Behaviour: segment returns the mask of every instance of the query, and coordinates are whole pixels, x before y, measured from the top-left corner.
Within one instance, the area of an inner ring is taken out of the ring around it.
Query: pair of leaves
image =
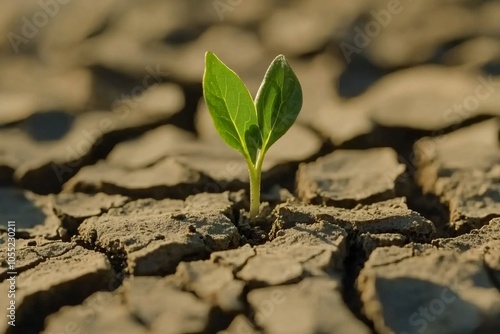
[[[300,83],[283,55],[276,57],[267,70],[254,102],[248,90],[237,74],[220,61],[212,52],[206,52],[206,64],[203,82],[203,88],[204,96],[217,131],[228,145],[242,153],[244,157],[255,165],[258,155],[264,155],[267,151],[279,138],[285,134],[295,121],[302,106],[302,94]]]

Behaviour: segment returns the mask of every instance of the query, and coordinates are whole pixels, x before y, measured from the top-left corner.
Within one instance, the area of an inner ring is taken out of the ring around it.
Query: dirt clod
[[[365,150],[340,150],[323,157],[312,163],[300,165],[297,177],[297,190],[300,199],[307,203],[333,205],[339,207],[352,208],[359,204],[369,204],[395,198],[397,194],[401,194],[404,187],[399,179],[405,171],[404,165],[398,162],[396,153],[388,148]]]
[[[117,255],[125,261],[124,266],[129,273],[136,275],[160,275],[174,272],[178,263],[185,258],[203,258],[208,256],[210,252],[235,247],[239,244],[239,235],[233,223],[228,217],[231,213],[231,204],[228,199],[228,194],[202,194],[191,197],[185,201],[175,200],[139,200],[130,202],[119,208],[113,209],[98,217],[92,217],[84,221],[78,228],[79,238],[90,247],[96,247],[111,255]],[[172,218],[172,214],[181,211],[185,218],[181,220]],[[194,225],[196,232],[191,232]],[[159,233],[162,237],[158,238]]]

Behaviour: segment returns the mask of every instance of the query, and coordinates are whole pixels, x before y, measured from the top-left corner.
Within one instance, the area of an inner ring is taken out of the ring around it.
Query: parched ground
[[[400,1],[398,7],[386,1],[199,1],[121,0],[3,2],[0,9],[0,67],[0,334],[182,333],[263,334],[353,333],[408,334],[500,334],[500,98],[500,3],[496,1]],[[268,65],[277,53],[286,54],[302,85],[305,104],[296,124],[270,151],[264,165],[262,214],[257,223],[246,220],[248,177],[244,160],[218,138],[201,94],[204,52],[210,49],[239,74],[254,95]],[[9,326],[6,314],[9,287],[7,221],[16,221],[16,327]]]

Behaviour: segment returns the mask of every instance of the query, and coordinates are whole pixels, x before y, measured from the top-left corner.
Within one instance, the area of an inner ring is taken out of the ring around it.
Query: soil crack
[[[367,259],[367,255],[361,248],[356,245],[356,237],[350,236],[347,241],[349,246],[347,255],[344,261],[344,270],[342,280],[342,296],[345,303],[355,317],[361,321],[374,333],[376,333],[373,322],[366,317],[362,310],[363,306],[361,299],[360,293],[356,287],[356,283],[360,273]]]

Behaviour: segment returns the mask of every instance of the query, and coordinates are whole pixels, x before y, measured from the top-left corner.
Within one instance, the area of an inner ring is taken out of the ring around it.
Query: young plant
[[[259,214],[260,200],[261,173],[264,157],[270,147],[281,137],[285,134],[295,121],[302,106],[302,91],[299,81],[283,55],[277,56],[268,68],[254,101],[251,95],[239,76],[225,65],[212,52],[207,52],[205,58],[205,71],[203,79],[203,93],[216,129],[225,142],[234,149],[240,152],[246,161],[248,166],[250,182],[250,218],[254,218]]]

